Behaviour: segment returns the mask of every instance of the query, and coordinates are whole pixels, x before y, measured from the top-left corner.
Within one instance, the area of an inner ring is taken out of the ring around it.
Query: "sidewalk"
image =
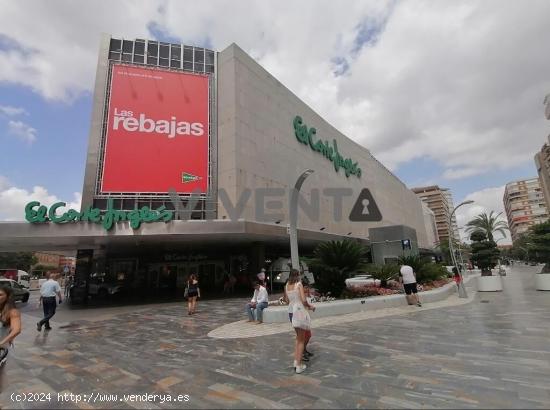
[[[396,310],[390,314],[347,322],[340,320],[315,325],[310,349],[315,353],[305,373],[297,375],[291,370],[294,335],[289,331],[256,337],[233,339],[208,337],[212,332],[244,316],[244,299],[213,303],[200,303],[197,315],[187,316],[184,304],[162,305],[111,315],[106,319],[71,321],[69,327],[61,328],[54,318],[52,332],[39,334],[34,327],[35,317],[23,314],[24,330],[10,356],[0,381],[0,408],[376,408],[550,408],[550,397],[546,380],[550,380],[550,292],[534,291],[533,267],[514,268],[504,279],[505,291],[500,293],[470,293],[470,299],[446,305]],[[191,400],[185,403],[131,402],[62,403],[56,401],[15,403],[10,394],[24,392],[91,394],[188,394]]]

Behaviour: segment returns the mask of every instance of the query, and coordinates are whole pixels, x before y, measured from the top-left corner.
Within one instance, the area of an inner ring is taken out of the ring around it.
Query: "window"
[[[164,67],[168,67],[169,65],[169,60],[166,58],[160,58],[159,61],[159,65]]]
[[[137,63],[144,63],[145,59],[143,55],[134,55],[134,62]]]
[[[132,54],[123,54],[122,57],[122,61],[127,62],[131,62],[132,60]]]
[[[107,204],[107,200],[105,199],[95,199],[93,202],[95,208],[106,209]]]
[[[183,56],[183,60],[186,61],[192,62],[193,60],[193,51],[192,47],[190,47],[184,46]]]
[[[141,41],[137,41],[136,39],[134,51],[136,53],[134,54],[144,55],[145,53],[145,43]]]
[[[122,208],[123,209],[128,210],[130,210],[134,209],[134,205],[135,203],[134,199],[123,199]]]
[[[206,51],[206,61],[205,59],[206,64],[214,65],[214,52],[212,51]]]
[[[183,64],[183,69],[188,70],[193,70],[193,64],[192,62],[188,62],[184,61]]]
[[[118,52],[110,52],[109,54],[109,58],[110,60],[114,60],[119,61],[120,59],[121,54]]]
[[[157,57],[152,57],[148,56],[147,59],[147,64],[152,65],[157,65]]]
[[[138,201],[138,209],[140,209],[145,206],[150,207],[150,201],[146,200],[142,200]]]
[[[121,40],[115,39],[111,39],[110,42],[110,46],[109,50],[112,51],[116,51],[120,52],[121,50],[121,44],[122,44]]]
[[[169,57],[169,45],[167,44],[161,44],[160,49],[160,53],[159,53],[161,58],[165,58],[168,59]]]
[[[177,45],[171,45],[171,59],[180,60],[181,60],[181,46]]]
[[[147,55],[153,57],[157,57],[158,55],[158,43],[154,42],[149,42],[148,44]]]
[[[181,47],[177,45],[172,45],[171,48],[171,54],[170,67],[175,68],[180,68],[181,66]]]
[[[125,40],[123,42],[122,49],[123,53],[132,53],[133,51],[133,41]]]
[[[204,49],[195,48],[194,53],[195,62],[202,63],[204,63]]]

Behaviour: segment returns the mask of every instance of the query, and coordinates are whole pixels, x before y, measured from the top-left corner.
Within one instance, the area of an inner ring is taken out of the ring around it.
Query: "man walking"
[[[403,284],[408,304],[411,305],[415,302],[418,307],[422,306],[417,294],[417,284],[415,275],[413,270],[411,266],[407,265],[402,265],[400,269],[400,280]]]
[[[263,321],[263,310],[268,307],[268,293],[266,288],[258,282],[253,283],[255,289],[253,297],[250,302],[247,304],[245,309],[247,313],[249,318],[249,322],[254,322],[254,314],[253,310],[255,310],[257,324],[261,324]]]
[[[51,274],[46,282],[43,283],[40,289],[40,301],[43,306],[44,318],[37,323],[37,330],[40,331],[42,330],[42,326],[45,326],[45,330],[51,330],[51,327],[49,321],[55,314],[57,305],[56,296],[57,295],[59,299],[60,305],[62,302],[61,288],[56,280],[56,274]]]

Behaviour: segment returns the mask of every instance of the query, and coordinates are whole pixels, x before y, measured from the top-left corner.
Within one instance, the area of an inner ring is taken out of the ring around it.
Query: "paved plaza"
[[[310,349],[315,353],[305,374],[295,375],[292,368],[293,333],[290,327],[271,332],[268,325],[233,324],[245,318],[243,308],[245,299],[200,302],[198,315],[187,317],[185,303],[88,310],[62,310],[53,322],[54,331],[38,333],[34,325],[40,312],[30,307],[23,309],[24,329],[3,372],[0,399],[0,408],[375,408],[550,408],[550,292],[535,292],[533,273],[541,267],[522,266],[514,268],[504,279],[505,292],[477,294],[469,285],[470,301],[438,306],[400,308],[362,320],[320,323],[314,330]],[[128,394],[188,395],[188,401],[160,403],[160,396],[143,401],[123,399]],[[223,326],[231,325],[244,328],[242,338],[224,337]],[[52,394],[39,402],[19,401],[31,392]],[[58,401],[58,393],[79,394],[82,401]],[[249,329],[266,327],[258,332]]]

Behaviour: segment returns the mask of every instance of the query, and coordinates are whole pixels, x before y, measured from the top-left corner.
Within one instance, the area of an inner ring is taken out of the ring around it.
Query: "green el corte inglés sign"
[[[297,140],[305,145],[309,145],[312,150],[320,153],[323,155],[333,163],[335,171],[338,172],[340,168],[344,168],[346,177],[351,175],[355,175],[359,178],[361,177],[362,171],[357,162],[355,162],[350,158],[344,159],[340,153],[339,154],[337,143],[335,139],[332,140],[332,147],[328,141],[319,139],[318,141],[314,141],[314,137],[316,134],[316,129],[313,127],[310,128],[305,124],[300,116],[296,116],[294,119],[293,124]]]
[[[109,230],[113,227],[115,223],[122,221],[130,221],[130,226],[134,229],[138,229],[142,223],[162,221],[166,222],[171,221],[174,217],[174,211],[168,210],[163,206],[154,210],[146,206],[134,210],[128,211],[116,210],[113,206],[113,199],[108,199],[107,204],[107,209],[102,213],[101,209],[89,207],[81,212],[71,209],[61,214],[56,213],[58,209],[67,205],[63,202],[58,202],[54,204],[49,208],[37,201],[29,202],[25,207],[25,218],[28,222],[33,223],[49,222],[56,223],[85,222],[89,222],[101,224],[105,230]]]

